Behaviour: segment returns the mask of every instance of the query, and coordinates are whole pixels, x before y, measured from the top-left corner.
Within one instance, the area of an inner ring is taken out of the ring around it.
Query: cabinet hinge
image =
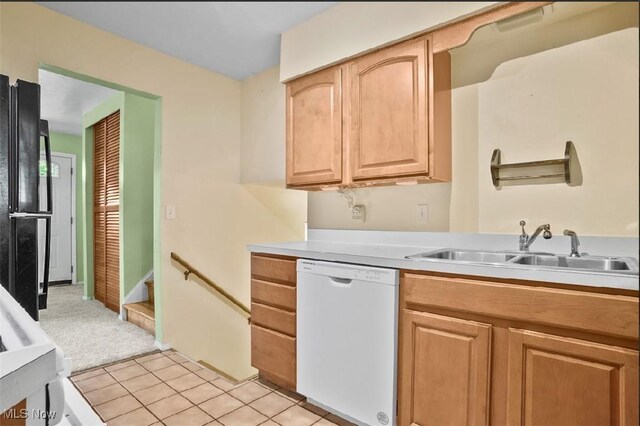
[[[70,219],[70,223],[73,224],[74,222],[74,220],[72,216]]]
[[[73,167],[71,167],[70,172],[71,175],[73,175],[74,171]]]
[[[74,268],[72,264],[71,269],[71,273],[75,272],[74,271]]]

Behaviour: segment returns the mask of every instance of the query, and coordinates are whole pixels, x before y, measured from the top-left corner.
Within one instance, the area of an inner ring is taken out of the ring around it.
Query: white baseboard
[[[94,300],[94,297],[90,296],[83,296],[83,300],[87,301],[90,300]]]
[[[165,351],[171,349],[172,347],[171,345],[167,343],[163,343],[158,341],[154,341],[156,342],[154,343],[157,348],[163,351]]]
[[[127,295],[121,305],[119,318],[123,321],[127,321],[126,313],[126,309],[124,309],[122,305],[130,303],[134,303],[149,300],[148,290],[145,284],[146,281],[153,277],[153,269],[145,275]]]

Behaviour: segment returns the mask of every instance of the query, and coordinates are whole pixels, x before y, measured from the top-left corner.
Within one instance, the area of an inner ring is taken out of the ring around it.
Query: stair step
[[[149,298],[149,302],[153,304],[154,304],[154,280],[152,279],[145,281],[146,286],[147,286]]]
[[[123,305],[127,312],[127,321],[128,321],[147,331],[151,334],[155,335],[155,316],[154,305],[149,300],[144,302],[140,302]]]

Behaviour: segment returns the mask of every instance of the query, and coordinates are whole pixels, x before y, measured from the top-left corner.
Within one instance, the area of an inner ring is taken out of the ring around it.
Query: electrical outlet
[[[352,219],[354,220],[358,220],[364,222],[365,222],[366,218],[366,209],[364,205],[358,204],[359,205],[354,205],[352,208]]]
[[[426,204],[421,204],[416,206],[416,223],[419,224],[427,224],[428,222],[428,205]]]
[[[175,206],[173,205],[166,205],[166,209],[165,216],[167,220],[175,220],[176,218],[176,213]]]

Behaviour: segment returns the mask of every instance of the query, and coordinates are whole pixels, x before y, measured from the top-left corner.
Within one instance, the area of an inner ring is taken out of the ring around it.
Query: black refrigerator
[[[11,85],[7,76],[0,74],[0,282],[16,300],[31,316],[34,320],[39,320],[39,309],[46,308],[47,299],[51,237],[51,209],[52,203],[51,158],[48,127],[48,123],[40,118],[40,85],[20,80]],[[46,200],[39,200],[41,139],[44,139],[47,193]],[[38,223],[44,220],[44,261],[41,266],[38,258],[39,230]],[[39,271],[40,266],[44,267],[44,271]]]

